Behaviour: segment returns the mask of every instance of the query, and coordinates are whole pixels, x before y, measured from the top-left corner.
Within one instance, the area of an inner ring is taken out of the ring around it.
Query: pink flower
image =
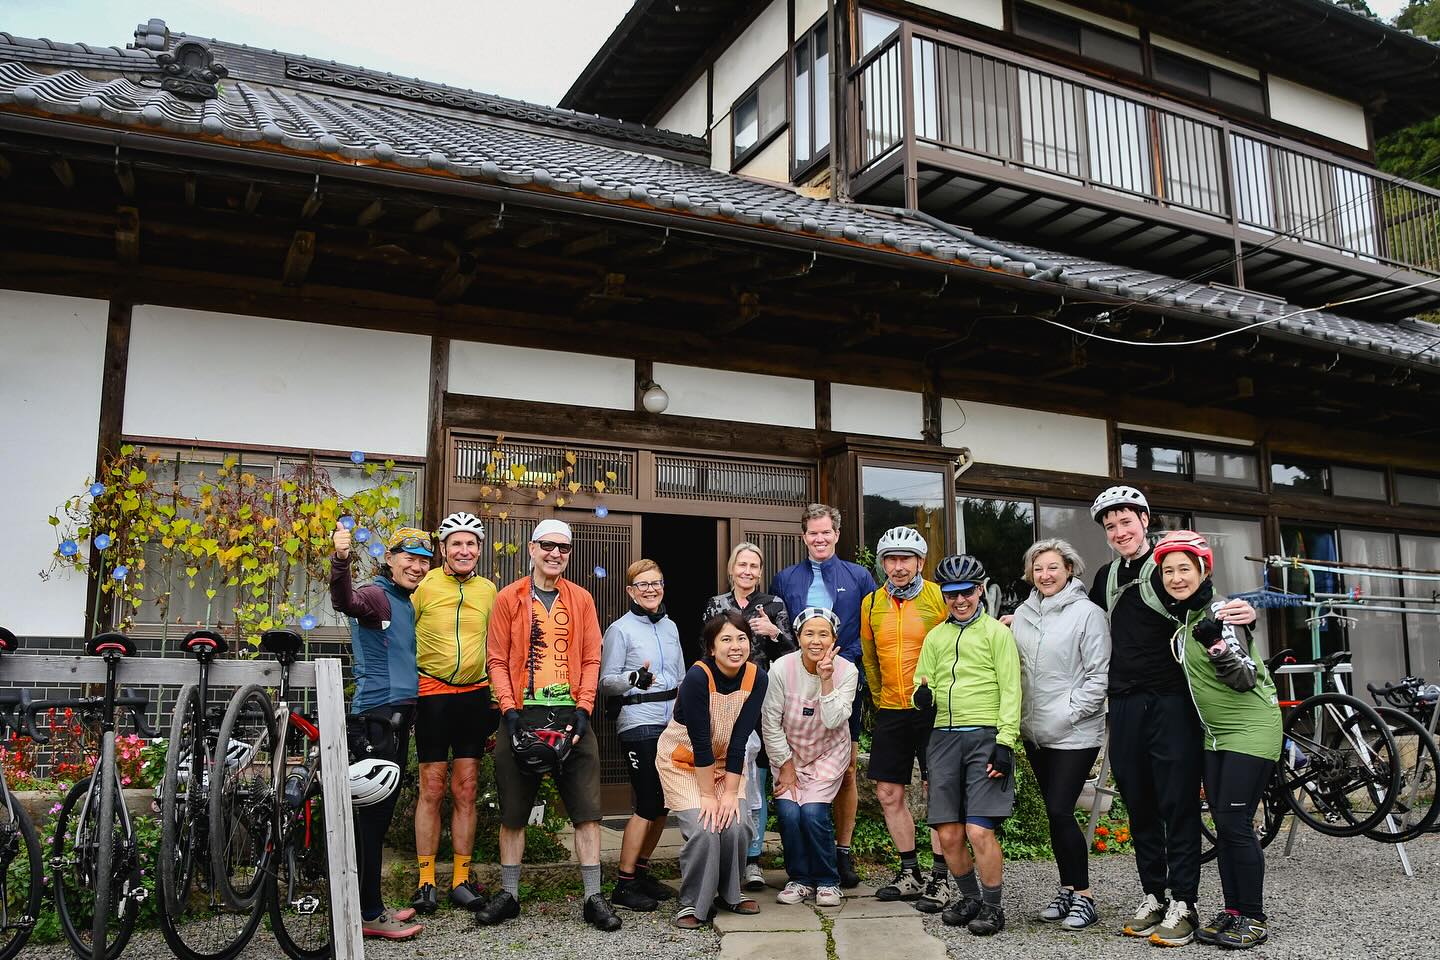
[[[122,786],[128,786],[131,782],[131,777],[126,776],[121,779]]]
[[[56,802],[50,810],[50,815],[56,815],[61,811],[63,807],[62,803]]]

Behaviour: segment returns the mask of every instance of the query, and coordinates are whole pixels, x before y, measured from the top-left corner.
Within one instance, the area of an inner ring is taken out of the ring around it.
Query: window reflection
[[[865,465],[861,471],[864,523],[863,540],[866,547],[872,550],[885,530],[898,526],[909,526],[918,530],[925,538],[929,548],[924,569],[926,578],[933,578],[934,566],[946,550],[945,510],[946,502],[945,475],[937,471]]]

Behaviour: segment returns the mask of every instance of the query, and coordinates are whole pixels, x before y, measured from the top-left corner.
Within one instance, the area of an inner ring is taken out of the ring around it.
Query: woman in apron
[[[702,630],[702,659],[689,669],[681,682],[674,712],[657,745],[656,766],[664,792],[665,804],[678,819],[684,841],[680,856],[681,881],[678,912],[673,924],[682,929],[695,929],[709,921],[713,906],[748,915],[759,912],[757,903],[741,894],[742,869],[753,828],[742,811],[746,741],[757,727],[767,687],[767,675],[749,660],[752,637],[749,625],[739,612],[729,611],[707,620]]]
[[[794,904],[813,897],[818,906],[839,906],[843,898],[839,884],[831,806],[850,763],[849,718],[856,695],[858,672],[854,665],[837,655],[838,618],[829,610],[812,607],[801,611],[794,624],[800,649],[773,663],[762,712],[762,735],[775,777],[774,794],[789,881],[777,897],[779,903]]]

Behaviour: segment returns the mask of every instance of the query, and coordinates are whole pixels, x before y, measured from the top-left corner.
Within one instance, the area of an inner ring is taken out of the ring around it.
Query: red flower
[[[1102,837],[1111,835],[1108,828],[1103,826],[1099,826],[1095,831],[1096,835]]]
[[[1108,848],[1104,840],[1097,840],[1095,843],[1095,850],[1102,852]]]

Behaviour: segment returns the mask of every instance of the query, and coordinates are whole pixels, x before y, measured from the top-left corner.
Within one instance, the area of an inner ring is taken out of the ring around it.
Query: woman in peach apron
[[[812,607],[801,611],[793,625],[801,649],[778,659],[771,667],[769,688],[762,709],[762,734],[774,777],[774,794],[789,881],[776,900],[792,905],[813,897],[818,906],[838,906],[842,903],[831,806],[850,764],[849,722],[858,683],[858,670],[837,653],[838,618],[829,610]]]
[[[702,628],[702,659],[690,668],[680,685],[673,716],[657,743],[656,767],[665,793],[665,804],[678,819],[684,841],[680,856],[681,882],[679,900],[681,907],[673,923],[681,929],[696,929],[709,920],[714,906],[740,913],[757,913],[759,905],[741,894],[742,869],[752,830],[749,818],[743,814],[745,743],[757,726],[767,687],[767,675],[749,661],[751,628],[738,612],[730,611],[711,618]]]

